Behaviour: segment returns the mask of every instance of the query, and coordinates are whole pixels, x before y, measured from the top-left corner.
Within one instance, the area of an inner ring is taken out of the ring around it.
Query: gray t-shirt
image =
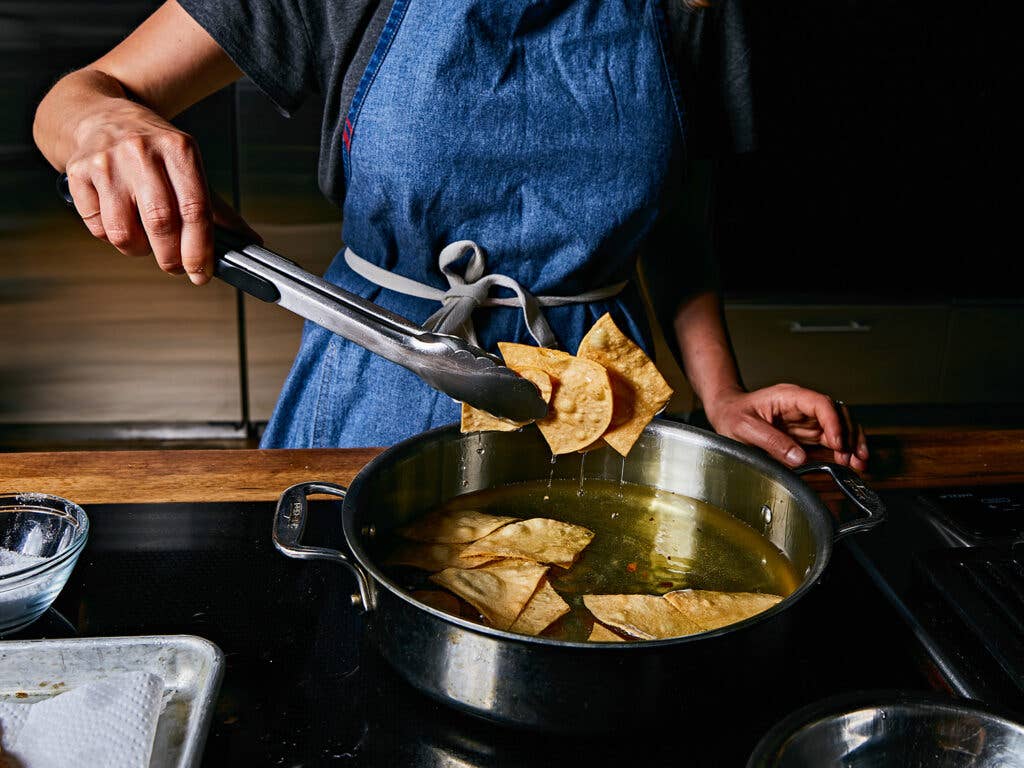
[[[285,114],[290,114],[313,94],[325,101],[319,165],[319,185],[326,196],[341,207],[344,197],[344,179],[341,153],[343,128],[349,105],[392,5],[389,0],[178,0],[179,4],[208,31],[235,63]],[[752,149],[754,141],[749,55],[741,0],[713,0],[710,8],[693,11],[680,0],[666,0],[665,5],[687,121],[687,147],[690,158]]]

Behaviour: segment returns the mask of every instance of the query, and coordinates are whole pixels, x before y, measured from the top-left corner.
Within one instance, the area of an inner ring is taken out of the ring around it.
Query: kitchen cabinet
[[[319,126],[322,112],[315,100],[306,104],[290,119],[283,118],[266,98],[247,80],[238,85],[238,129],[239,151],[238,178],[241,212],[249,223],[264,239],[266,246],[315,274],[323,274],[341,246],[341,212],[323,197],[316,184]],[[299,345],[303,320],[290,312],[245,296],[245,335],[250,420],[262,423],[269,418]]]
[[[992,403],[1006,402],[1017,403],[1024,402],[1024,303],[1012,304],[978,304],[971,306],[953,306],[950,313],[948,344],[942,372],[939,396],[945,402]]]
[[[171,422],[175,424],[222,422],[235,426],[242,420],[235,292],[222,284],[196,289],[183,278],[164,275],[150,258],[130,259],[91,237],[73,212],[66,209],[55,193],[56,172],[42,159],[30,136],[34,106],[58,76],[93,60],[150,13],[156,2],[87,3],[73,13],[90,19],[86,26],[69,18],[70,5],[57,3],[3,3],[0,9],[0,100],[9,119],[0,122],[0,233],[5,257],[0,261],[0,344],[6,363],[0,386],[0,425]],[[231,137],[232,93],[227,90],[184,114],[179,124],[199,139],[208,176],[214,188],[230,192],[232,168]]]
[[[726,308],[727,321],[745,385],[754,388],[785,381],[816,389],[851,404],[938,403],[944,395],[940,385],[950,314],[949,307],[939,304],[925,306],[804,304],[782,305],[728,302]]]
[[[817,389],[852,404],[940,403],[945,404],[1008,404],[1024,402],[1024,304],[1017,302],[936,303],[931,305],[763,304],[747,301],[733,301],[726,304],[726,318],[744,381],[751,388],[787,381]]]

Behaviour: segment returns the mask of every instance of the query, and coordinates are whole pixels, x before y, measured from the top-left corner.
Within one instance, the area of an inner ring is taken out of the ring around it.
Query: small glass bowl
[[[67,581],[87,540],[89,521],[83,509],[67,499],[45,494],[28,493],[0,496],[0,636],[23,628],[39,618],[51,605]]]

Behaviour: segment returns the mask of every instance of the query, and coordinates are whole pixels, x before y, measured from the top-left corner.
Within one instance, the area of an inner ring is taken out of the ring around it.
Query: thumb
[[[799,466],[806,461],[806,452],[793,438],[762,420],[754,418],[748,418],[741,423],[736,431],[739,439],[751,445],[761,448],[778,461],[791,467]]]

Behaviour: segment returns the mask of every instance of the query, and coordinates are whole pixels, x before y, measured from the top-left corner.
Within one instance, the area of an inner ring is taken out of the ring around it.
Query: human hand
[[[123,254],[137,256],[153,253],[160,269],[171,274],[186,274],[196,286],[208,282],[213,275],[213,224],[242,233],[261,243],[260,237],[224,201],[208,190],[196,141],[144,106],[122,100],[83,119],[75,131],[78,149],[67,162],[68,185],[77,210],[92,235],[113,244]]]
[[[806,453],[799,443],[822,445],[833,450],[836,463],[864,471],[869,454],[863,429],[850,419],[847,409],[821,393],[791,384],[780,384],[749,392],[736,388],[721,393],[711,402],[705,402],[705,410],[711,424],[719,434],[762,448],[774,458],[792,468],[806,462]]]

